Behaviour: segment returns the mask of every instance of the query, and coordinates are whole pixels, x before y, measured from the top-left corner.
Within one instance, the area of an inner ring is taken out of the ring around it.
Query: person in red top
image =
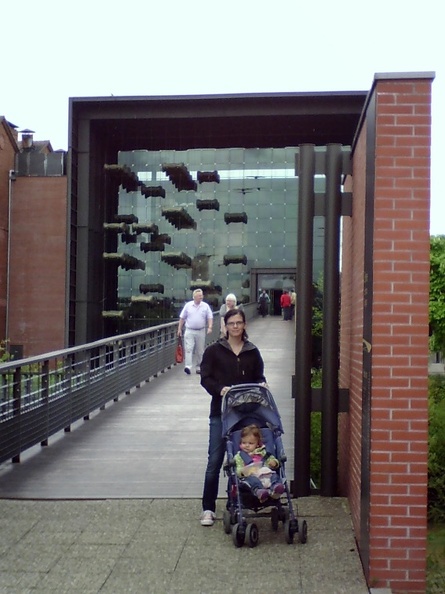
[[[283,320],[286,321],[291,321],[292,317],[291,301],[291,297],[288,290],[284,289],[282,294],[280,298],[280,304],[283,311]]]

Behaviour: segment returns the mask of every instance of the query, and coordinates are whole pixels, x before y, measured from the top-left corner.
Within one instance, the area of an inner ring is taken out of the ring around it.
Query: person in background
[[[296,293],[294,289],[292,289],[290,293],[291,299],[291,319],[293,319],[295,315],[296,299],[297,298]]]
[[[213,313],[209,305],[203,301],[203,292],[200,288],[193,291],[193,300],[186,303],[181,311],[178,328],[178,335],[180,338],[183,334],[183,328],[185,325],[184,338],[185,361],[184,372],[190,376],[193,360],[193,354],[195,351],[196,365],[196,373],[200,374],[200,366],[204,351],[205,345],[206,327],[208,335],[212,332],[213,324]]]
[[[208,457],[203,488],[201,526],[213,526],[216,516],[216,502],[219,486],[219,477],[225,454],[225,441],[222,434],[222,399],[232,386],[243,383],[254,383],[265,385],[264,364],[262,357],[257,347],[249,341],[246,331],[246,320],[244,311],[233,308],[225,314],[224,319],[226,330],[226,335],[207,347],[202,360],[201,371],[201,386],[211,395],[209,422],[209,434]]]
[[[260,314],[263,318],[268,314],[268,310],[270,301],[269,295],[267,293],[263,288],[260,293],[259,299],[258,302],[259,304],[258,309]]]
[[[280,298],[280,304],[283,311],[283,320],[286,321],[291,321],[291,297],[288,290],[284,289],[282,294]]]
[[[219,313],[220,315],[220,325],[221,337],[225,336],[226,330],[224,321],[224,317],[227,311],[229,311],[235,308],[243,309],[242,304],[237,305],[237,298],[233,293],[229,293],[225,298],[225,302],[221,305]]]

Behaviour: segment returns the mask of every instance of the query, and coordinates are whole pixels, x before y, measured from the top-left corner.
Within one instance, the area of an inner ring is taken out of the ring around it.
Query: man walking
[[[270,300],[269,296],[263,288],[260,293],[259,300],[259,311],[260,315],[264,318],[268,313],[268,311]]]
[[[205,345],[206,327],[208,335],[212,332],[213,324],[213,313],[209,305],[203,301],[203,292],[200,288],[193,291],[193,300],[186,303],[181,312],[179,321],[178,332],[180,338],[183,334],[183,328],[185,325],[184,338],[185,360],[184,372],[190,376],[193,360],[193,352],[195,352],[196,362],[196,373],[200,374],[200,367]]]

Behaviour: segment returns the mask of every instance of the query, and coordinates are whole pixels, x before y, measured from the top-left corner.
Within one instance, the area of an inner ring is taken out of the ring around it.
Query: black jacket
[[[210,416],[221,416],[222,397],[220,394],[223,387],[247,383],[261,383],[266,382],[264,374],[264,362],[258,349],[251,341],[246,340],[241,351],[238,356],[233,352],[226,338],[220,338],[218,341],[208,346],[204,353],[200,368],[201,372],[201,384],[212,397],[210,408]]]

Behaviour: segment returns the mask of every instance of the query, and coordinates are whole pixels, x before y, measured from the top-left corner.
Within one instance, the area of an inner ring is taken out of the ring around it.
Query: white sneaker
[[[213,525],[216,518],[216,514],[210,510],[206,510],[202,512],[200,522],[202,526],[211,526]]]

